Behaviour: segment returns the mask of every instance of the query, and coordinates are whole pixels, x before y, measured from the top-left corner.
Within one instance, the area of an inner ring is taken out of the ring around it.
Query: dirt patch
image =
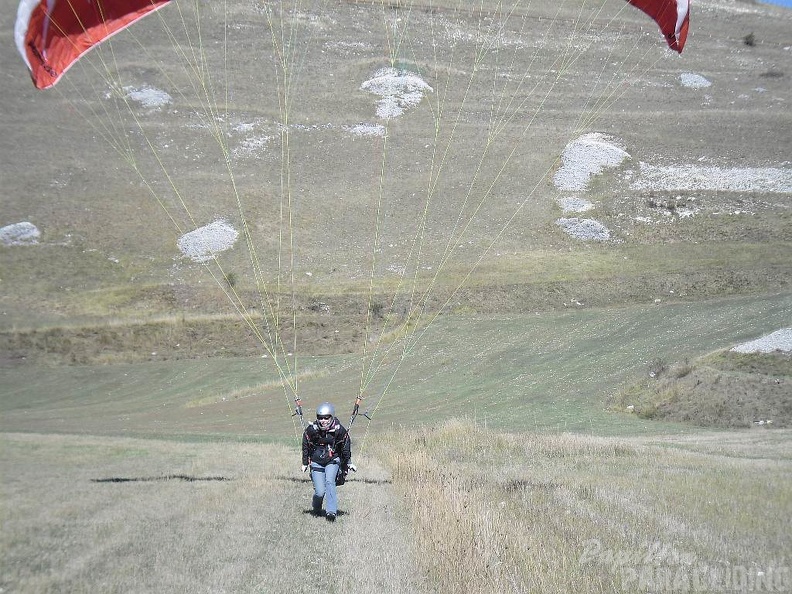
[[[263,344],[254,336],[246,322],[236,317],[223,316],[215,319],[205,318],[131,324],[115,327],[105,325],[75,328],[60,328],[0,333],[0,349],[6,365],[17,364],[34,364],[55,365],[128,363],[218,357],[248,357],[265,355],[272,350],[271,345]],[[300,352],[304,355],[322,355],[352,352],[364,343],[365,319],[346,316],[327,316],[302,314],[298,329],[300,337]],[[290,322],[285,322],[277,333],[283,344],[292,344],[294,331]],[[249,323],[263,325],[263,319],[252,318]],[[378,325],[372,325],[370,331],[376,331]]]
[[[690,362],[667,363],[654,360],[649,367],[646,380],[620,393],[613,401],[612,408],[650,419],[691,423],[700,426],[725,428],[756,427],[792,427],[792,401],[788,398],[792,391],[792,350],[788,350],[788,331],[779,331],[755,341]]]

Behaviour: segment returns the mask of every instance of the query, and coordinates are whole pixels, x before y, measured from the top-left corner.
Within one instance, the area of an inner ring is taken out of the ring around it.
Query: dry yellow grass
[[[576,592],[709,591],[724,587],[739,591],[763,588],[767,591],[788,591],[792,584],[787,554],[792,544],[786,521],[792,514],[792,458],[789,453],[790,433],[735,433],[706,438],[659,441],[620,440],[563,434],[494,434],[467,422],[453,421],[420,434],[392,438],[383,449],[393,469],[394,481],[412,511],[413,527],[420,559],[432,582],[449,592]]]
[[[0,586],[3,592],[442,592],[461,593],[540,592],[545,593],[596,592],[789,591],[792,581],[787,554],[792,547],[787,521],[792,515],[792,460],[789,430],[753,431],[656,438],[612,438],[546,433],[497,434],[468,421],[452,420],[437,426],[368,437],[366,453],[355,458],[361,469],[341,490],[340,519],[332,525],[307,513],[311,491],[307,476],[299,473],[297,448],[284,445],[225,442],[195,443],[104,437],[3,433],[1,439],[3,569]]]
[[[299,456],[294,448],[271,445],[227,443],[193,444],[151,440],[3,433],[0,460],[2,475],[2,533],[0,539],[3,561],[0,591],[13,592],[420,592],[411,545],[385,472],[374,463],[363,463],[357,477],[341,489],[340,519],[333,525],[307,514],[312,490],[307,476],[299,473]]]

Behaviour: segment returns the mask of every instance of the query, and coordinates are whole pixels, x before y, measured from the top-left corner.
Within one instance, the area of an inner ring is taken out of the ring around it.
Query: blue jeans
[[[312,508],[315,513],[320,513],[322,508],[322,502],[325,500],[327,514],[337,515],[338,503],[336,484],[336,478],[340,465],[340,459],[336,458],[324,467],[314,462],[311,463],[311,477],[314,488],[314,494],[312,500]]]

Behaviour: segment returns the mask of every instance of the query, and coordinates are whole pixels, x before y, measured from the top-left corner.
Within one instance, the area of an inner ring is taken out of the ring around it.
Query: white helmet
[[[328,402],[324,402],[318,406],[316,410],[316,414],[317,418],[324,416],[328,416],[335,417],[335,409],[333,405]]]
[[[327,401],[318,406],[316,410],[317,422],[321,429],[326,430],[330,428],[335,418],[335,409],[333,405]]]

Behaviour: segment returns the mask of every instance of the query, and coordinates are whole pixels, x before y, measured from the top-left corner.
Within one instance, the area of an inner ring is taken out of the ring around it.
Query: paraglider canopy
[[[171,0],[21,0],[18,10],[15,28],[15,40],[19,51],[29,68],[36,88],[43,89],[53,86],[82,55],[111,36],[152,12],[168,4]],[[687,37],[689,20],[689,0],[626,0],[632,5],[643,11],[657,22],[670,48],[681,53]]]
[[[684,47],[688,33],[689,21],[689,0],[627,0],[630,4],[638,8],[654,19],[659,26],[670,48],[681,53]]]
[[[43,89],[53,86],[61,77],[82,55],[101,42],[153,11],[167,4],[171,0],[96,0],[89,2],[82,0],[22,0],[19,6],[15,28],[15,39],[18,49],[29,68],[36,88]]]

